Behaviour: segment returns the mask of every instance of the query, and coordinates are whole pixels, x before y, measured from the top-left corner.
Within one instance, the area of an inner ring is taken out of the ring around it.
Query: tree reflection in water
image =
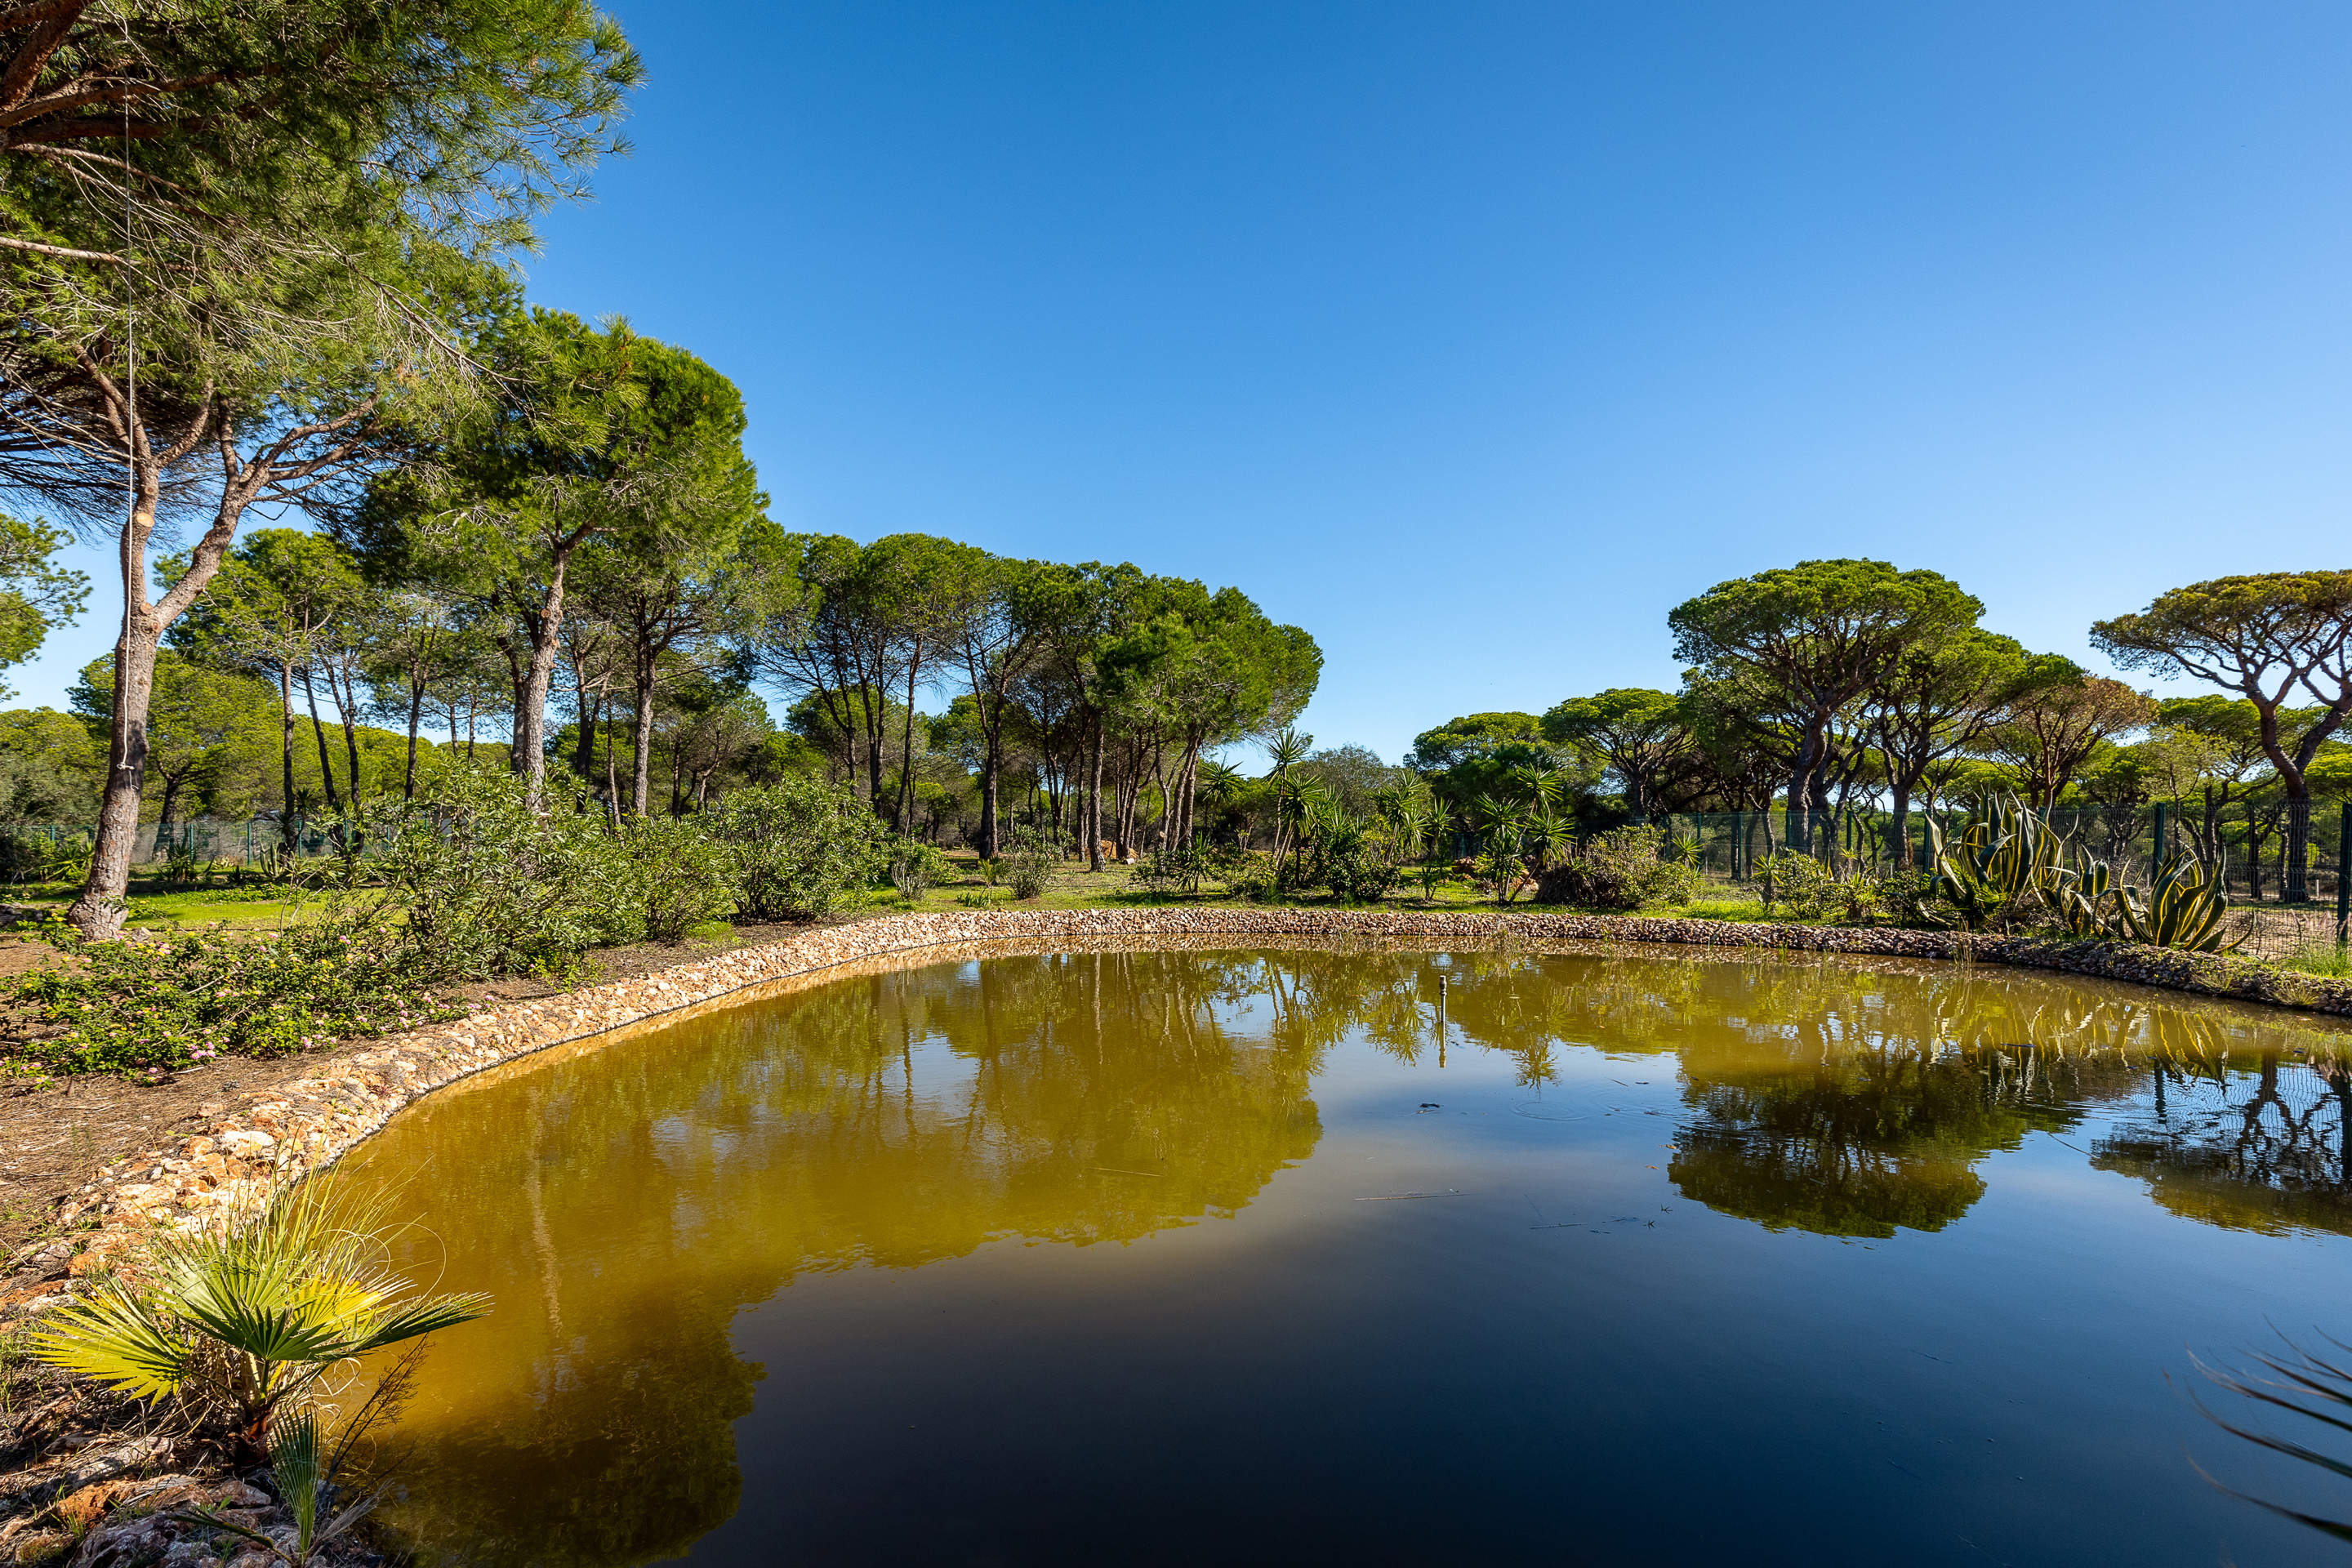
[[[1408,1064],[1502,1052],[1528,1099],[1578,1092],[1580,1047],[1676,1070],[1681,1110],[1668,1176],[1686,1197],[1769,1227],[1862,1238],[1948,1226],[1982,1195],[1985,1156],[2098,1119],[2094,1163],[2145,1181],[2168,1209],[2221,1226],[2352,1230],[2346,1190],[2347,1080],[2330,1035],[2288,1017],[2017,972],[1811,958],[1768,961],[1705,951],[1516,950],[1433,954],[1363,948],[1230,952],[1198,944],[1143,952],[1077,951],[880,972],[708,1016],[571,1059],[520,1067],[407,1111],[353,1160],[360,1171],[415,1172],[452,1245],[444,1288],[493,1291],[495,1317],[436,1344],[429,1392],[403,1424],[419,1458],[402,1480],[430,1503],[429,1533],[484,1562],[620,1564],[673,1555],[736,1510],[741,1487],[730,1425],[750,1411],[761,1370],[734,1354],[734,1317],[807,1273],[922,1267],[1010,1237],[1087,1247],[1237,1213],[1322,1136],[1310,1083],[1335,1047],[1356,1040]],[[431,1271],[439,1249],[419,1246],[411,1261]]]
[[[396,1503],[388,1513],[483,1562],[621,1564],[672,1556],[736,1510],[740,1493],[730,1424],[749,1412],[761,1369],[734,1355],[732,1320],[803,1274],[859,1267],[917,1268],[1010,1236],[1081,1245],[1127,1240],[1238,1210],[1283,1166],[1310,1155],[1319,1131],[1307,1084],[1329,1039],[1329,1005],[1313,979],[1251,956],[1102,952],[1003,959],[944,970],[885,973],[704,1017],[658,1035],[424,1101],[354,1157],[359,1173],[422,1171],[435,1222],[462,1235],[445,1278],[492,1291],[499,1305],[479,1335],[445,1335],[434,1345],[429,1398],[419,1398],[395,1436],[415,1454],[398,1479],[430,1506],[429,1525]],[[1274,1009],[1274,1028],[1235,1035],[1227,1016],[1260,1001]],[[419,1243],[407,1261],[422,1273],[439,1267],[441,1248]],[[950,1053],[919,1073],[918,1047],[929,1042]]]

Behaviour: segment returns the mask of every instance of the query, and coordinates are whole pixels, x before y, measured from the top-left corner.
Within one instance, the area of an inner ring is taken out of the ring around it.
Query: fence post
[[[1736,810],[1731,815],[1730,879],[1736,883],[1743,879],[1743,855],[1745,847],[1744,814]]]
[[[2155,818],[2150,866],[2151,884],[2160,875],[2165,858],[2168,807],[2167,803],[2159,802],[2155,805]]]
[[[2339,815],[2339,842],[2336,872],[2336,942],[2340,952],[2347,946],[2347,938],[2352,938],[2352,876],[2347,876],[2347,868],[2352,868],[2352,802],[2347,802]]]

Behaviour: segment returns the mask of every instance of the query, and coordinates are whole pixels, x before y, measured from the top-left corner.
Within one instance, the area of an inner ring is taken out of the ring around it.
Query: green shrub
[[[49,847],[46,839],[9,828],[0,828],[0,881],[14,885],[39,879],[49,857]]]
[[[1612,910],[1632,910],[1663,897],[1685,904],[1697,885],[1696,872],[1688,865],[1661,859],[1666,836],[1654,825],[1635,824],[1601,834],[1574,847],[1562,861],[1538,877],[1535,896],[1537,901]]]
[[[643,915],[630,878],[625,847],[600,816],[559,809],[541,815],[529,808],[522,779],[489,769],[456,767],[431,781],[411,811],[378,830],[384,853],[377,862],[393,898],[405,908],[405,938],[424,973],[478,979],[513,972],[560,977],[578,973],[589,950],[641,934]]]
[[[919,902],[932,888],[953,875],[952,862],[936,847],[915,838],[902,837],[890,840],[887,854],[887,875],[891,885],[907,902]]]
[[[1198,893],[1205,880],[1214,873],[1216,861],[1210,852],[1195,847],[1182,846],[1154,850],[1145,857],[1130,874],[1130,879],[1139,889],[1159,895]]]
[[[1801,921],[1843,921],[1860,924],[1881,910],[1881,879],[1860,871],[1842,875],[1810,855],[1783,849],[1758,862],[1756,867],[1770,893],[1769,903],[1789,917]]]
[[[742,915],[763,922],[812,921],[840,908],[857,890],[868,886],[883,864],[884,830],[878,821],[856,801],[853,792],[805,774],[789,774],[772,784],[730,791],[710,826],[732,859],[735,889]]]
[[[1378,903],[1395,887],[1403,873],[1386,837],[1358,825],[1346,824],[1331,831],[1318,845],[1314,879],[1340,901],[1349,903]]]
[[[1060,858],[1058,849],[1034,832],[1025,831],[1012,836],[1003,857],[1006,877],[1015,899],[1024,900],[1039,898],[1045,891]]]
[[[711,832],[707,818],[666,817],[624,822],[616,840],[612,889],[614,939],[677,942],[694,928],[724,921],[739,905],[733,858]]]
[[[269,938],[199,930],[158,942],[136,938],[90,943],[59,919],[51,919],[37,934],[78,962],[71,966],[34,972],[12,983],[13,999],[58,1033],[19,1045],[20,1056],[45,1071],[168,1071],[228,1054],[273,1057],[458,1016],[436,1003],[424,987],[425,974],[380,910],[345,911],[295,924]]]
[[[1920,927],[1942,925],[1947,918],[1937,875],[1927,870],[1893,870],[1876,878],[1877,902],[1898,924]]]

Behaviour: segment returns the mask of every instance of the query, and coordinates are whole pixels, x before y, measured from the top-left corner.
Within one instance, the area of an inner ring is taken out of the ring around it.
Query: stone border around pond
[[[331,1163],[409,1103],[442,1087],[524,1056],[699,1007],[753,987],[897,954],[976,942],[1117,937],[1326,937],[1488,943],[1523,939],[1639,942],[1979,962],[2062,972],[2200,994],[2279,1005],[2338,1016],[2352,1016],[2352,983],[2290,973],[2236,958],[2106,942],[2063,942],[1948,931],[1835,928],[1661,918],[1591,916],[1530,910],[1487,913],[1162,906],[1122,909],[893,915],[814,930],[795,937],[387,1037],[334,1076],[296,1080],[167,1149],[152,1152],[79,1190],[59,1209],[60,1222],[96,1220],[95,1231],[26,1249],[0,1277],[35,1268],[51,1282],[0,1300],[0,1310],[37,1306],[67,1283],[54,1276],[69,1255],[72,1274],[95,1270],[150,1229],[261,1197],[279,1184]]]

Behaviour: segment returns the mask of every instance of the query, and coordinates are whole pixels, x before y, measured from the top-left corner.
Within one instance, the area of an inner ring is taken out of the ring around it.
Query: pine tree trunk
[[[642,658],[635,671],[634,742],[635,748],[632,789],[632,806],[634,814],[642,820],[649,818],[650,770],[654,721],[653,673],[651,658]]]
[[[412,673],[410,702],[407,716],[406,739],[406,755],[403,791],[404,802],[414,802],[421,721],[425,693],[425,683]]]
[[[984,858],[993,858],[999,852],[1000,743],[993,733],[985,737],[981,783],[982,790],[982,809],[979,839],[979,853]]]
[[[2310,804],[2306,784],[2301,793],[2291,793],[2286,803],[2286,828],[2282,848],[2280,877],[2283,900],[2291,904],[2306,901],[2308,895]]]
[[[299,834],[296,819],[297,806],[294,760],[296,725],[291,702],[291,677],[289,666],[281,660],[278,668],[281,689],[281,733],[282,792],[280,826],[283,846],[289,856],[298,848]]]
[[[163,627],[154,612],[134,605],[126,607],[123,626],[116,645],[108,769],[88,877],[66,918],[86,936],[97,941],[121,935],[127,910],[125,900],[137,833],[148,748],[147,725],[152,705],[154,668]]]
[[[302,677],[309,716],[313,728],[316,747],[321,767],[324,791],[330,811],[341,812],[341,800],[331,770],[331,756],[316,703],[314,684],[310,672],[306,668]]]
[[[349,771],[347,777],[350,794],[354,808],[358,806],[362,792],[362,763],[356,735],[355,715],[358,704],[356,687],[357,672],[346,669],[341,692],[335,697],[341,712]],[[330,673],[331,693],[334,690],[335,680],[331,669]]]

